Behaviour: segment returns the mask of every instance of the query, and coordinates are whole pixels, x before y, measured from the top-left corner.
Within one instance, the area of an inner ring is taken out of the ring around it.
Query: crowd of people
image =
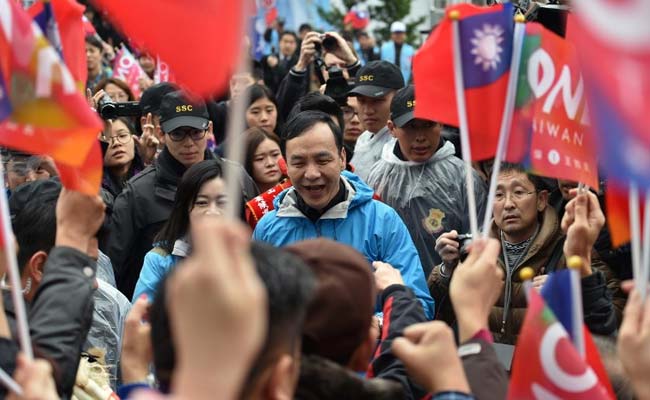
[[[140,81],[141,97],[136,99],[128,84],[111,75],[111,47],[97,34],[86,37],[88,106],[98,110],[108,102],[139,101],[140,115],[106,119],[97,139],[102,143],[104,167],[100,195],[92,197],[63,188],[51,158],[10,151],[5,161],[7,192],[21,278],[20,292],[25,300],[35,361],[21,354],[11,289],[3,277],[0,304],[0,367],[22,387],[21,395],[0,386],[0,395],[13,399],[58,399],[161,398],[168,395],[191,399],[504,399],[507,395],[510,364],[527,308],[525,285],[519,273],[525,266],[533,268],[532,288],[541,291],[550,273],[567,267],[568,257],[579,256],[584,323],[602,347],[602,357],[618,398],[650,398],[645,372],[650,368],[650,305],[631,284],[630,246],[612,249],[604,214],[603,194],[577,188],[578,184],[536,176],[517,164],[501,164],[492,210],[486,209],[490,163],[478,163],[469,172],[459,156],[456,128],[414,116],[415,96],[410,63],[415,49],[405,42],[405,25],[398,21],[391,25],[391,40],[377,47],[367,31],[351,37],[338,32],[315,32],[307,24],[296,33],[282,29],[275,33],[278,45],[247,71],[232,75],[227,97],[200,100],[171,82],[155,82],[156,59],[144,51],[133,51],[147,76]],[[465,174],[473,174],[479,221],[487,212],[493,217],[490,231],[471,238]],[[239,164],[227,158],[229,120],[245,118],[244,157]],[[229,184],[241,192],[235,219],[227,214]],[[232,104],[243,95],[246,115],[234,115]],[[225,170],[236,168],[236,182],[227,182]]]

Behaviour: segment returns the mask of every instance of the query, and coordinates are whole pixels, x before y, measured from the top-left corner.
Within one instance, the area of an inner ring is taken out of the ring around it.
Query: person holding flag
[[[566,258],[573,255],[579,255],[585,259],[580,273],[584,308],[584,319],[587,326],[593,333],[607,335],[615,332],[620,322],[624,300],[619,281],[613,277],[608,266],[601,262],[593,250],[593,245],[604,223],[604,218],[594,194],[589,194],[587,222],[580,222],[581,229],[570,229],[575,213],[572,206],[566,210],[562,227],[554,210],[547,206],[548,192],[539,177],[528,173],[518,164],[503,164],[499,175],[493,211],[494,217],[489,235],[500,240],[502,244],[502,255],[498,261],[505,274],[505,284],[501,298],[493,309],[490,319],[490,328],[497,342],[508,344],[516,343],[527,306],[521,281],[516,272],[527,265],[534,270],[533,286],[541,290],[549,273],[566,267]],[[447,296],[450,277],[459,261],[459,246],[454,234],[449,232],[440,236],[436,248],[443,260],[442,264],[434,268],[428,283],[433,297],[440,302]],[[439,315],[450,324],[455,319],[450,308],[442,304]]]

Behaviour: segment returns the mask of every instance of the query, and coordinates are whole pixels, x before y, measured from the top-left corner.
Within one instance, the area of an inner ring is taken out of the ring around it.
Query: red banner
[[[139,82],[140,78],[147,76],[143,69],[130,51],[123,45],[117,53],[113,62],[113,77],[120,79],[127,83],[133,93],[135,98],[139,99],[141,95],[141,91]]]

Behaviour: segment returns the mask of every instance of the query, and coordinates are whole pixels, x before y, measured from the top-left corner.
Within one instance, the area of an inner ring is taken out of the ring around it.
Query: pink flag
[[[170,69],[168,64],[160,59],[160,57],[156,57],[156,68],[154,74],[154,83],[167,82],[175,82],[175,79]]]
[[[113,64],[113,77],[123,80],[128,84],[136,99],[139,99],[141,95],[141,91],[139,83],[139,78],[147,76],[143,69],[130,51],[123,45],[116,55]]]

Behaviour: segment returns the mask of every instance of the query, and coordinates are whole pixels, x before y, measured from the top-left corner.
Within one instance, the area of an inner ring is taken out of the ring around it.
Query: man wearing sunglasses
[[[145,254],[153,247],[153,239],[171,213],[178,183],[186,170],[193,165],[207,159],[215,159],[214,155],[207,149],[207,138],[212,132],[212,125],[205,103],[201,100],[189,98],[183,91],[176,91],[164,94],[160,106],[160,122],[164,147],[154,164],[130,180],[121,194],[116,198],[111,220],[109,237],[103,249],[112,261],[118,289],[130,299],[141,270]],[[241,181],[243,200],[247,201],[258,195],[258,189],[243,169]]]

